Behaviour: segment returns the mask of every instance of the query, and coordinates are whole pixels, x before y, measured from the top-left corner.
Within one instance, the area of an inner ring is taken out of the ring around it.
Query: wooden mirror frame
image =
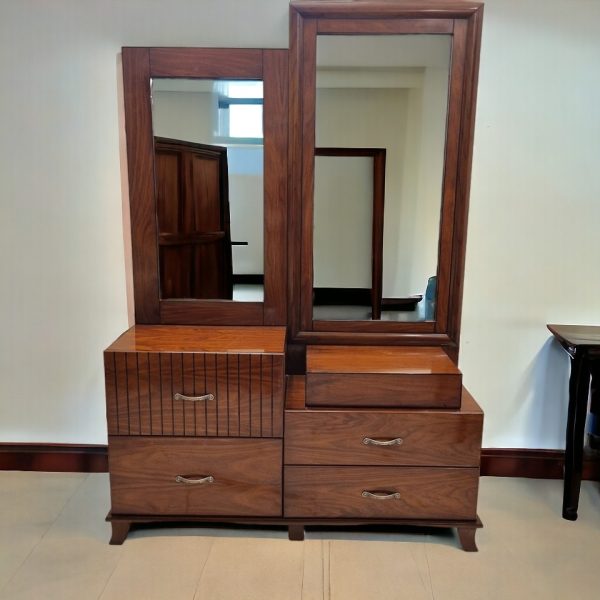
[[[122,48],[125,120],[127,146],[133,261],[133,280],[136,323],[159,324],[268,325],[286,325],[286,223],[288,127],[288,50],[190,48]],[[264,81],[264,302],[244,302],[228,300],[160,299],[153,131],[151,105],[151,81],[153,77],[173,78],[254,79]]]
[[[291,1],[290,10],[290,181],[288,242],[289,246],[288,283],[289,322],[292,341],[296,343],[361,344],[410,344],[446,346],[450,355],[457,357],[459,340],[470,176],[483,5],[477,2],[435,1],[346,1]],[[316,44],[318,35],[366,35],[447,34],[452,36],[452,42],[437,278],[436,320],[417,322],[360,321],[312,321],[313,258],[312,248],[316,83]]]

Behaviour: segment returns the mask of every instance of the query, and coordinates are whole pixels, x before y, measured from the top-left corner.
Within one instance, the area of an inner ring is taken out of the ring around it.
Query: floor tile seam
[[[326,585],[324,585],[324,596],[327,590],[327,595],[324,600],[332,600],[331,571],[331,549],[333,542],[331,541],[327,541],[327,560],[325,572],[326,578]]]
[[[102,597],[105,593],[111,580],[112,580],[116,571],[124,557],[124,552],[119,551],[119,555],[115,564],[107,578],[98,596],[97,595],[97,600],[101,600]],[[115,549],[122,550],[122,546],[116,546]]]
[[[300,582],[301,582],[300,589],[300,600],[303,600],[304,594],[304,578],[305,572],[306,550],[306,544],[307,543],[303,542],[302,561],[302,572]]]
[[[33,545],[27,554],[14,570],[10,577],[0,588],[0,595],[5,590],[32,555],[36,549],[45,538],[49,532],[54,526],[63,513],[68,504],[83,484],[89,477],[88,473],[80,482],[70,495],[66,498],[63,505],[52,522],[50,522],[38,539]]]
[[[431,588],[431,578],[428,571],[427,578],[425,578],[420,567],[415,551],[415,546],[417,551],[421,546],[425,552],[425,546],[422,542],[415,545],[409,543],[409,551],[415,565],[416,570],[420,581],[424,590],[428,591],[430,596],[434,600],[433,595]]]
[[[427,544],[423,544],[424,548],[425,556],[427,567],[427,571],[429,582],[429,587],[431,595],[432,600],[435,600],[435,595],[433,583],[433,580],[431,572],[431,568],[429,560]]]
[[[200,600],[201,596],[198,595],[201,588],[202,580],[204,573],[205,569],[211,554],[214,547],[215,542],[214,537],[211,541],[211,544],[208,551],[204,562],[202,566],[194,592],[192,599],[195,600]]]

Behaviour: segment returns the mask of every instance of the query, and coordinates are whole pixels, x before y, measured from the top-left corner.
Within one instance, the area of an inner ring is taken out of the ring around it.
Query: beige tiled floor
[[[583,482],[578,522],[567,522],[560,517],[562,485],[560,481],[482,478],[479,513],[486,527],[477,534],[479,554],[462,553],[452,532],[445,531],[435,534],[379,534],[336,531],[308,533],[306,542],[289,542],[284,531],[193,528],[135,530],[122,546],[108,546],[109,526],[103,521],[109,505],[107,475],[0,472],[0,599],[84,600],[88,599],[305,600],[399,599],[418,600],[513,600],[526,599],[586,600],[599,597],[600,517],[600,484]]]

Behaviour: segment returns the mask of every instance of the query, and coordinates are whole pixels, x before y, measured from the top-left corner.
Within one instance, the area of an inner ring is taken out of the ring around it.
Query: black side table
[[[571,357],[571,370],[569,382],[569,394],[568,417],[566,433],[563,509],[563,518],[576,521],[582,474],[585,424],[587,414],[588,398],[590,398],[590,412],[600,419],[600,326],[585,326],[548,324],[547,327]]]

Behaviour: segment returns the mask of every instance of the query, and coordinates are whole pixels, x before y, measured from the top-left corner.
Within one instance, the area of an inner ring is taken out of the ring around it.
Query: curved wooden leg
[[[130,521],[111,520],[112,531],[112,535],[109,544],[114,545],[121,545],[125,540],[128,534],[131,525]]]
[[[478,527],[472,526],[464,526],[462,527],[457,527],[457,531],[462,549],[467,552],[477,552],[478,550],[475,541],[475,535]]]
[[[296,541],[304,541],[304,525],[300,524],[289,524],[288,527],[288,534],[289,540]]]

